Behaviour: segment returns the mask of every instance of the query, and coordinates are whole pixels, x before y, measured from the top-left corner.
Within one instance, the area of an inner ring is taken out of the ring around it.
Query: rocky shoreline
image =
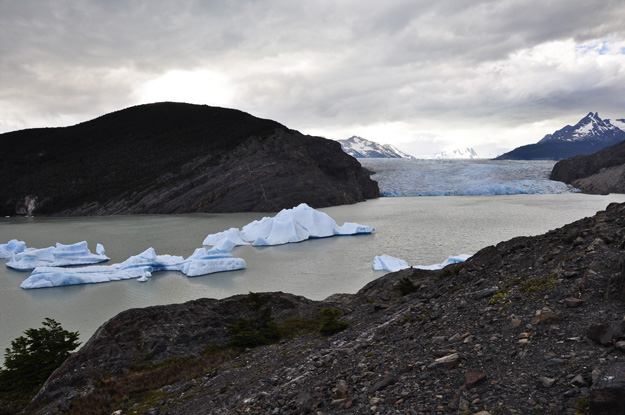
[[[385,275],[353,295],[337,294],[321,302],[281,293],[252,294],[220,300],[201,299],[184,304],[128,310],[103,325],[82,349],[69,358],[51,377],[24,413],[209,414],[392,414],[531,414],[624,413],[625,327],[623,304],[625,297],[625,204],[611,204],[606,210],[540,236],[515,238],[481,250],[466,262],[437,271],[407,270]],[[301,332],[278,343],[241,349],[231,347],[232,327],[239,319],[258,319],[260,306],[270,309],[274,320],[281,328],[298,321]],[[303,322],[314,322],[321,310],[341,310],[340,320],[349,323],[348,328],[330,336],[304,329]],[[97,409],[101,399],[110,406]]]

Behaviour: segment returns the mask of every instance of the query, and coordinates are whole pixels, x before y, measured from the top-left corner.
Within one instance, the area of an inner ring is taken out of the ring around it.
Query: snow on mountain
[[[576,156],[592,154],[602,149],[625,141],[625,130],[621,129],[625,126],[625,121],[621,119],[611,122],[607,120],[602,120],[597,113],[590,112],[574,126],[568,125],[554,133],[545,135],[539,142],[518,147],[497,157],[496,160],[559,160]]]
[[[552,134],[548,134],[538,142],[541,143],[557,141],[564,142],[569,142],[590,141],[605,142],[622,141],[625,137],[625,132],[622,128],[625,124],[622,120],[615,120],[614,124],[607,120],[602,120],[596,111],[594,114],[591,112],[580,120],[576,125],[572,126],[568,125]]]
[[[605,122],[610,124],[618,128],[623,131],[625,131],[625,119],[617,119],[613,121],[606,119]]]
[[[337,140],[341,145],[344,152],[356,158],[401,158],[414,159],[414,157],[401,151],[389,144],[382,145],[378,143],[357,136],[353,136],[344,140]]]
[[[431,160],[419,159],[415,160],[397,159],[365,159],[360,161],[363,167],[376,172],[371,178],[378,182],[381,195],[385,197],[465,195],[500,195],[523,194],[553,194],[575,192],[576,188],[561,182],[548,180],[555,161],[549,160],[489,160],[485,159],[473,160],[464,159],[448,160]]]
[[[475,159],[479,158],[477,152],[473,148],[467,147],[463,149],[457,149],[450,151],[442,151],[429,156],[423,157],[426,159]]]

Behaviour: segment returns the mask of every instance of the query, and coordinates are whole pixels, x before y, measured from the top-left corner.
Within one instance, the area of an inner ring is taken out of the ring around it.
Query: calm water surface
[[[182,302],[203,297],[219,298],[251,292],[284,291],[319,300],[335,293],[353,293],[384,273],[371,270],[371,263],[375,255],[387,254],[404,259],[411,265],[427,265],[441,262],[449,256],[463,253],[472,254],[484,247],[517,236],[539,234],[592,214],[613,202],[625,202],[625,195],[596,196],[577,194],[550,195],[481,196],[400,198],[383,198],[353,205],[321,209],[341,224],[347,221],[375,226],[375,234],[311,240],[300,243],[274,247],[256,248],[248,246],[235,248],[232,255],[246,259],[248,269],[192,278],[176,272],[156,272],[145,284],[132,280],[107,283],[23,291],[18,285],[30,274],[14,271],[0,265],[0,350],[10,346],[10,341],[31,327],[38,327],[45,317],[55,318],[68,330],[81,332],[81,341],[86,341],[101,324],[121,311],[131,308]],[[158,254],[189,256],[208,234],[242,226],[269,214],[255,213],[230,214],[156,215],[72,218],[0,218],[0,244],[14,238],[25,241],[29,247],[43,248],[59,242],[68,244],[86,240],[93,253],[97,242],[103,244],[112,263],[120,262],[152,246]]]

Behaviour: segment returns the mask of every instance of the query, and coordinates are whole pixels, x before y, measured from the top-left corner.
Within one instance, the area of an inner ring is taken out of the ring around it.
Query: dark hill
[[[597,194],[618,193],[625,193],[625,141],[623,143],[607,148],[590,155],[578,156],[562,160],[555,164],[551,174],[550,179],[564,182],[573,185],[585,193]]]
[[[258,211],[275,211],[305,202],[314,207],[353,203],[378,196],[377,184],[369,179],[356,160],[344,154],[338,143],[318,137],[305,136],[274,121],[261,119],[237,110],[178,103],[158,103],[127,108],[71,127],[22,130],[0,135],[0,215],[32,213],[46,215],[105,215],[112,214]]]

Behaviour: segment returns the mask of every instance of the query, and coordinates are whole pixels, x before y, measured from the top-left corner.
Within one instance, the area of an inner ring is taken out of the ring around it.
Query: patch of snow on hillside
[[[576,192],[574,188],[561,182],[549,180],[549,176],[555,162],[547,160],[533,161],[491,160],[416,160],[394,159],[361,159],[361,165],[377,173],[371,177],[379,183],[381,195],[385,197],[463,195],[499,195],[522,194],[554,194]]]
[[[620,129],[621,130],[625,131],[625,119],[619,119],[615,120],[605,120],[608,122],[612,125]]]

